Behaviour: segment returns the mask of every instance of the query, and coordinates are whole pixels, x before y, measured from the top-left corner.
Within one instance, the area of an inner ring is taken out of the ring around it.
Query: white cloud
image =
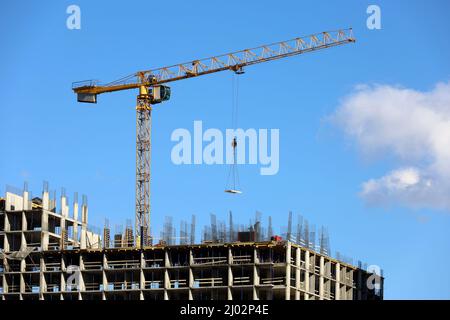
[[[370,204],[381,205],[397,203],[411,207],[425,207],[450,210],[450,83],[439,83],[431,91],[423,92],[405,88],[386,85],[364,86],[357,86],[354,92],[344,99],[335,113],[332,117],[333,121],[349,136],[356,141],[362,152],[366,154],[397,159],[403,166],[394,170],[379,178],[371,179],[362,184],[361,196]]]

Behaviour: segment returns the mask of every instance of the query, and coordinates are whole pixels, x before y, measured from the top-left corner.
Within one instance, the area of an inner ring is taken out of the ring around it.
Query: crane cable
[[[232,193],[242,193],[238,190],[240,187],[239,175],[237,169],[237,156],[236,151],[237,143],[237,139],[238,138],[234,137],[232,142],[233,154],[233,163],[231,164],[227,180],[227,183],[225,192]],[[239,93],[239,78],[237,73],[233,73],[232,78],[232,112],[231,127],[235,130],[237,129],[238,117],[238,111],[239,103],[238,105]],[[230,185],[230,179],[232,183]]]

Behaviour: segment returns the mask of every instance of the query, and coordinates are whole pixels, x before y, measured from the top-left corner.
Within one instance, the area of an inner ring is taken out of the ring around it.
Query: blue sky
[[[196,214],[200,225],[208,222],[211,211],[223,219],[231,209],[242,223],[247,223],[258,209],[266,217],[272,214],[277,233],[286,223],[288,211],[301,214],[317,225],[325,225],[329,228],[332,249],[383,268],[385,273],[385,299],[450,299],[450,234],[450,209],[429,203],[408,203],[408,198],[382,203],[367,203],[360,193],[364,182],[385,176],[390,172],[406,165],[426,165],[427,159],[412,159],[387,151],[365,152],[362,140],[347,131],[349,123],[337,124],[332,119],[343,106],[354,107],[344,98],[355,94],[355,86],[375,84],[407,88],[420,92],[431,92],[437,83],[448,81],[450,44],[447,35],[450,25],[446,15],[450,8],[449,1],[279,1],[275,7],[272,1],[230,1],[226,2],[200,1],[129,1],[126,6],[106,1],[61,1],[56,2],[12,1],[0,4],[0,102],[0,150],[0,186],[13,185],[20,187],[27,180],[35,196],[40,194],[43,180],[49,181],[51,188],[65,187],[70,195],[75,191],[89,195],[90,223],[101,227],[107,217],[113,224],[124,224],[126,219],[134,219],[135,117],[135,91],[100,95],[98,105],[79,104],[71,90],[71,82],[91,78],[110,81],[139,70],[159,67],[322,31],[353,27],[358,43],[250,67],[240,79],[239,128],[278,128],[280,132],[280,170],[276,176],[260,176],[258,166],[240,166],[239,172],[244,193],[238,197],[223,193],[228,171],[227,166],[176,166],[171,161],[171,134],[177,127],[192,130],[193,120],[202,120],[205,128],[229,129],[231,121],[231,74],[227,72],[171,83],[172,97],[169,102],[155,106],[153,114],[152,223],[158,231],[165,215],[172,215],[177,222]],[[66,29],[66,9],[71,3],[81,7],[81,30]],[[366,9],[372,3],[381,7],[382,30],[368,30]]]

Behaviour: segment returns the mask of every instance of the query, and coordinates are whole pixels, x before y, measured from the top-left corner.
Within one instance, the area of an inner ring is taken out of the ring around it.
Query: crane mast
[[[135,207],[135,232],[141,248],[149,243],[150,229],[150,182],[151,148],[151,116],[152,108],[150,103],[151,101],[147,86],[141,86],[137,97],[136,110],[136,164]]]
[[[97,103],[97,94],[134,89],[139,89],[136,106],[136,188],[135,211],[135,223],[136,245],[142,247],[151,244],[150,231],[150,208],[151,120],[152,105],[168,100],[171,93],[170,88],[164,85],[166,83],[228,70],[243,74],[244,67],[259,63],[265,62],[355,42],[351,28],[334,31],[323,32],[307,36],[261,46],[207,58],[155,69],[139,71],[123,78],[104,84],[96,80],[89,80],[72,83],[72,89],[77,95],[78,102]]]

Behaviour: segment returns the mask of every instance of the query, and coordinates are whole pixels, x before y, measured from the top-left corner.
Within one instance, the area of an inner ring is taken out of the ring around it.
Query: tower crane
[[[227,70],[240,74],[244,72],[244,68],[251,65],[324,49],[355,42],[351,28],[334,31],[323,32],[293,39],[269,44],[221,55],[155,69],[139,71],[117,80],[107,83],[101,83],[96,80],[79,81],[72,84],[72,89],[77,95],[77,101],[85,103],[97,103],[97,95],[105,93],[134,89],[138,89],[136,108],[136,174],[135,223],[136,245],[142,248],[150,243],[150,183],[151,145],[151,119],[152,105],[169,100],[171,93],[170,87],[164,84],[171,82],[200,76]]]

